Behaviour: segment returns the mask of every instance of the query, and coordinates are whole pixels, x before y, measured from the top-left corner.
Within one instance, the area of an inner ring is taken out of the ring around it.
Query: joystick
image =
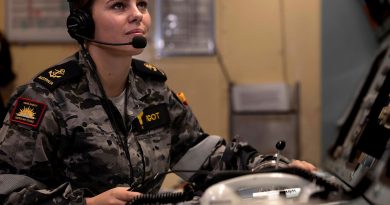
[[[277,142],[275,146],[277,151],[275,153],[267,155],[263,155],[263,159],[253,168],[253,171],[258,171],[256,172],[263,171],[274,171],[280,168],[286,168],[290,162],[290,160],[284,156],[283,156],[281,152],[285,149],[286,145],[286,141],[281,140]]]
[[[286,142],[282,140],[281,140],[277,142],[275,146],[277,150],[276,157],[276,169],[280,168],[279,167],[279,163],[281,152],[282,151],[283,151],[286,145]]]

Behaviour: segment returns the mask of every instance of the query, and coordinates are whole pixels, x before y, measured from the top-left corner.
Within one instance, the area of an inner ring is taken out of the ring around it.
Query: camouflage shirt
[[[189,149],[208,137],[202,130],[198,122],[188,106],[183,103],[165,84],[165,74],[152,65],[142,61],[133,59],[126,90],[126,113],[124,121],[116,107],[102,96],[95,74],[79,52],[40,74],[33,80],[16,91],[13,98],[14,102],[7,115],[0,133],[0,202],[7,204],[81,204],[84,196],[92,196],[118,186],[137,186],[151,179],[159,173],[164,173],[174,166]],[[213,153],[204,164],[204,169],[223,169],[223,165],[216,168],[224,150],[223,139],[213,147]],[[1,188],[11,180],[13,184],[23,176],[34,182],[7,188],[5,192]],[[163,180],[153,180],[144,190],[151,192],[157,191]]]

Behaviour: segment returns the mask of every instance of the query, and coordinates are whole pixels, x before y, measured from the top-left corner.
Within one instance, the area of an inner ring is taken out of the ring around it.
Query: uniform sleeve
[[[3,126],[0,131],[0,204],[20,205],[29,204],[83,204],[83,192],[80,190],[73,190],[69,183],[64,183],[58,171],[61,167],[58,155],[60,154],[59,139],[66,135],[61,130],[61,123],[64,123],[59,116],[59,111],[56,107],[56,103],[52,100],[52,93],[42,88],[37,87],[35,84],[30,84],[20,93],[16,97],[4,121]]]
[[[179,99],[173,92],[170,107],[176,114],[173,123],[175,134],[173,138],[171,155],[173,164],[171,165],[171,169],[176,172],[179,176],[186,180],[193,181],[202,181],[208,176],[187,172],[182,174],[181,171],[191,170],[193,171],[201,169],[202,170],[212,171],[223,170],[250,170],[263,160],[263,156],[259,154],[256,150],[244,142],[233,141],[227,145],[225,141],[222,137],[206,134],[201,128],[196,118],[188,105],[181,103]],[[195,166],[194,164],[199,164],[199,166]]]
[[[175,165],[185,153],[189,151],[189,149],[193,147],[199,143],[203,140],[208,137],[208,134],[203,131],[199,124],[199,123],[188,105],[185,105],[179,100],[174,92],[170,92],[169,99],[169,109],[173,118],[171,123],[172,123],[173,134],[172,139],[172,147],[170,155],[171,157],[171,166]]]

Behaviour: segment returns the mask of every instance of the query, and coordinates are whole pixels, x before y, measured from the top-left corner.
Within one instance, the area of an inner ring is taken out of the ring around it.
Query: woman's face
[[[151,18],[148,9],[148,0],[95,0],[92,6],[92,14],[95,25],[95,40],[112,43],[122,43],[129,42],[136,36],[145,36],[149,31],[151,24]],[[123,51],[129,51],[131,55],[135,55],[141,53],[143,49],[137,49],[130,45],[126,46],[111,46],[112,49]]]

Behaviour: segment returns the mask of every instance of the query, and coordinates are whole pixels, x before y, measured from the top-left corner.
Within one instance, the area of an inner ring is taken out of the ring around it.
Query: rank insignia
[[[165,73],[152,64],[148,63],[147,62],[135,59],[133,59],[132,62],[132,67],[135,74],[140,76],[144,78],[146,78],[150,77],[163,82],[167,80],[167,77]]]
[[[75,79],[79,77],[83,74],[81,69],[76,61],[70,61],[63,64],[52,67],[43,72],[34,79],[34,81],[39,83],[47,88],[52,91],[54,90],[61,85],[67,83],[73,79]]]
[[[18,98],[16,102],[15,107],[12,112],[10,119],[11,122],[19,123],[25,125],[35,128],[37,128],[39,125],[45,112],[46,108],[46,104],[34,101],[30,99],[22,98]]]
[[[164,76],[165,76],[165,73],[164,72],[157,69],[157,67],[152,64],[148,63],[144,63],[144,66],[150,70],[150,71],[154,72],[159,73]]]

